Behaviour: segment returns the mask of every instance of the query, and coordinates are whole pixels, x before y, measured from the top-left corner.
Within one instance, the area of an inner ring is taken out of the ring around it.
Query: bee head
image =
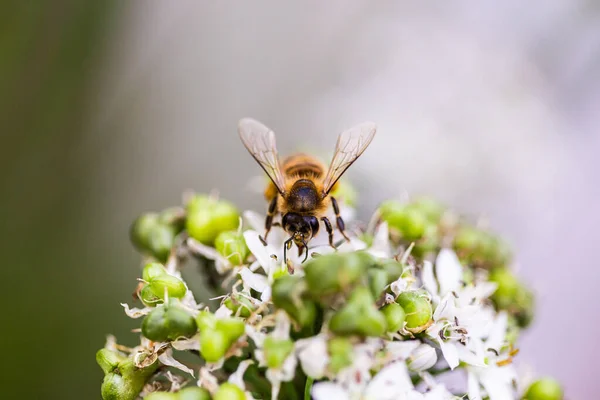
[[[295,213],[286,213],[282,219],[282,225],[285,231],[289,233],[294,242],[299,246],[306,246],[306,243],[319,231],[319,223],[317,218],[313,216],[305,216]]]

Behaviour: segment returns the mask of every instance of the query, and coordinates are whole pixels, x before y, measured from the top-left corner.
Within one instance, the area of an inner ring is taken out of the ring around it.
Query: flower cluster
[[[495,235],[473,224],[430,199],[383,202],[366,227],[353,220],[353,201],[341,201],[341,212],[349,224],[349,241],[336,232],[334,250],[323,231],[309,242],[309,259],[290,250],[285,264],[283,255],[286,232],[275,226],[265,241],[262,237],[265,217],[253,212],[240,213],[231,203],[211,196],[187,195],[183,206],[141,216],[132,224],[131,239],[146,260],[135,293],[139,305],[122,304],[128,317],[141,319],[140,344],[132,349],[118,344],[112,335],[96,358],[105,375],[101,390],[103,399],[131,400],[141,397],[152,400],[314,399],[318,400],[471,399],[562,399],[562,388],[552,379],[539,379],[528,386],[513,367],[519,333],[532,321],[534,296],[509,269],[513,258],[507,245]],[[201,267],[212,300],[200,305],[182,277],[182,269]],[[352,192],[344,182],[337,197]]]

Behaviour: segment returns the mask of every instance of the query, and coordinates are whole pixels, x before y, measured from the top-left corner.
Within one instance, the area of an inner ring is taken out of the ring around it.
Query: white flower
[[[384,223],[379,224],[374,234],[373,241],[371,246],[368,250],[369,253],[376,257],[383,258],[387,258],[391,257],[391,246],[389,236],[389,231],[387,222],[382,222]]]
[[[411,370],[416,371],[423,371],[428,369],[432,367],[437,361],[437,356],[436,352],[434,348],[428,344],[422,343],[412,352],[408,360],[408,365]]]
[[[501,353],[501,350],[504,345],[507,326],[507,314],[501,311],[497,316],[486,340],[482,341],[478,339],[474,340],[469,344],[476,353],[481,357],[487,357],[487,365],[482,367],[468,366],[468,387],[469,399],[478,400],[482,399],[481,387],[483,388],[490,400],[501,400],[514,398],[514,384],[517,380],[517,375],[515,370],[511,364],[511,355]]]
[[[318,336],[299,340],[295,342],[295,350],[304,372],[307,376],[319,379],[323,377],[330,359],[327,349],[327,341],[325,335],[316,335]]]

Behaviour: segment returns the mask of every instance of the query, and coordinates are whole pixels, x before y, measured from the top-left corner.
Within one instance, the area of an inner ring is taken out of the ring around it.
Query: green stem
[[[304,400],[311,400],[311,392],[314,380],[315,379],[311,377],[307,377],[304,394]]]

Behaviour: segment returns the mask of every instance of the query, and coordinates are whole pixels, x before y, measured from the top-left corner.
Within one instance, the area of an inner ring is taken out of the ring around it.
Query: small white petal
[[[491,368],[489,369],[483,370],[479,377],[481,384],[485,389],[490,399],[491,400],[502,400],[514,398],[514,391],[511,382],[504,379],[495,372],[502,370],[502,368]]]
[[[410,369],[417,372],[426,370],[432,367],[437,361],[437,355],[435,349],[431,346],[427,344],[421,344],[415,349],[409,358],[409,363],[408,365]]]
[[[455,253],[449,249],[442,249],[439,253],[436,259],[436,274],[438,279],[440,290],[440,295],[444,295],[449,292],[458,290],[460,288],[462,277],[462,267]]]
[[[240,275],[244,284],[253,289],[261,293],[269,286],[268,281],[266,276],[251,272],[248,268],[244,267],[239,271]]]
[[[387,222],[382,222],[377,228],[374,235],[373,242],[368,252],[377,257],[383,258],[390,257],[391,251],[391,247],[389,237],[389,231]]]
[[[446,320],[454,322],[453,320],[456,313],[456,309],[454,304],[455,298],[451,293],[447,293],[436,308],[434,312],[433,317],[435,321]]]
[[[243,360],[238,366],[236,371],[228,377],[228,382],[236,385],[245,390],[245,385],[243,377],[247,369],[254,361],[252,360]]]
[[[420,341],[416,340],[406,340],[404,341],[395,341],[387,342],[386,345],[387,355],[391,356],[391,360],[394,361],[406,360],[416,348],[420,345]]]
[[[438,336],[438,342],[443,355],[449,366],[452,370],[459,365],[459,357],[457,348],[457,344],[452,341],[445,342],[440,338]]]
[[[168,349],[162,354],[157,358],[162,364],[176,368],[193,376],[194,376],[194,371],[178,361],[173,357],[171,349]]]
[[[131,308],[125,303],[121,303],[127,316],[131,318],[135,319],[139,318],[148,314],[152,311],[152,308],[148,307],[142,308],[144,309],[135,308]]]
[[[426,260],[423,264],[423,268],[422,277],[423,284],[426,290],[432,294],[438,293],[438,286],[434,276],[433,265],[431,262]]]
[[[350,395],[339,385],[335,383],[331,382],[321,382],[314,384],[311,391],[311,395],[314,400],[350,400]]]
[[[225,318],[231,316],[233,313],[233,311],[228,308],[225,304],[222,304],[215,312],[215,316],[218,318]]]
[[[395,295],[397,296],[401,293],[407,290],[409,285],[407,281],[404,278],[400,277],[395,281],[390,284],[390,288]]]
[[[365,397],[369,399],[390,400],[395,400],[403,397],[403,395],[413,389],[413,385],[404,362],[395,362],[388,365],[376,374],[368,385],[365,392]]]
[[[298,340],[295,344],[297,355],[305,375],[318,379],[322,378],[324,374],[330,359],[327,349],[327,342],[324,336],[316,336],[311,338]]]
[[[260,299],[262,303],[268,302],[271,298],[271,294],[272,290],[270,286],[267,286],[263,292],[261,294]]]
[[[264,332],[261,332],[252,326],[250,325],[245,325],[245,333],[248,337],[252,339],[257,348],[262,348],[266,335]]]
[[[264,229],[265,221],[265,216],[253,211],[245,211],[244,213],[243,211],[243,216],[246,221],[254,231],[260,231]]]
[[[488,339],[486,341],[486,347],[496,349],[494,350],[499,351],[504,343],[507,327],[507,314],[502,311],[497,316],[491,328]]]
[[[174,349],[182,351],[187,350],[200,350],[199,342],[197,338],[196,336],[196,338],[186,339],[179,339],[172,342],[171,343],[171,344]]]
[[[468,379],[467,383],[468,387],[468,396],[469,400],[482,400],[480,388],[479,381],[476,374],[472,372],[468,372]]]
[[[437,384],[429,391],[423,395],[423,400],[448,400],[455,399],[455,396],[450,392],[447,389],[443,384]]]

